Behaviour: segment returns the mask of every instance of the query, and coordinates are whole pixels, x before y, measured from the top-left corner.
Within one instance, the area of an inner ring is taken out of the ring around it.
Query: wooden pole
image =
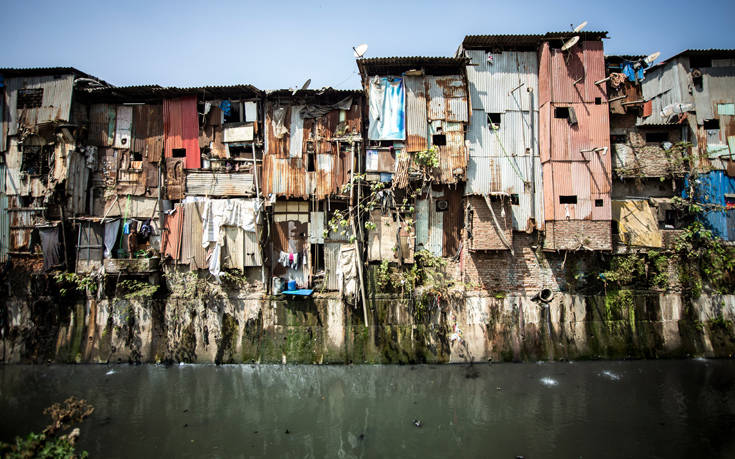
[[[356,253],[355,260],[357,267],[360,283],[360,289],[362,302],[364,323],[368,328],[367,305],[366,292],[363,273],[363,265],[360,248],[357,235],[358,235],[355,221],[357,214],[355,213],[350,218],[352,230],[353,231],[354,243]],[[355,184],[354,178],[355,160],[355,147],[356,143],[352,141],[351,162],[351,176],[350,180],[352,185],[350,192],[350,213],[354,212],[355,208],[354,206]]]

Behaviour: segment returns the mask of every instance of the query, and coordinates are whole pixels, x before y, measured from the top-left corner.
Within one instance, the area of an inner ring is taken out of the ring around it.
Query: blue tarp
[[[298,289],[296,290],[287,290],[280,292],[283,294],[291,295],[304,296],[311,296],[314,290],[310,289]]]
[[[375,77],[370,80],[369,93],[369,125],[368,136],[370,140],[405,140],[406,136],[405,123],[405,86],[402,78]]]
[[[735,241],[735,209],[726,210],[729,201],[732,205],[733,200],[725,195],[735,195],[735,178],[727,176],[721,169],[704,174],[700,174],[697,178],[694,187],[694,200],[699,203],[719,206],[721,209],[707,209],[701,214],[700,219],[713,233],[724,240]],[[689,177],[686,177],[681,197],[688,198]]]

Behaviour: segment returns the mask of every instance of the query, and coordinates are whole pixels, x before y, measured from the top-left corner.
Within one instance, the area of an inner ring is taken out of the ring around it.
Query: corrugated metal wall
[[[274,103],[267,103],[265,122],[266,151],[263,158],[262,181],[262,189],[265,196],[272,193],[280,197],[296,197],[307,199],[313,195],[322,200],[330,195],[339,194],[343,185],[349,181],[349,174],[351,155],[349,150],[351,142],[345,139],[345,135],[359,134],[361,127],[361,105],[359,99],[355,98],[350,109],[345,111],[344,120],[340,123],[340,110],[332,110],[320,118],[304,120],[302,134],[303,146],[299,157],[290,157],[290,137],[287,133],[280,138],[276,137],[273,112],[275,107]],[[287,107],[285,118],[288,127],[293,107]],[[307,171],[310,159],[314,164],[314,171]]]
[[[197,96],[191,96],[175,99],[165,99],[163,103],[165,157],[169,158],[173,156],[173,149],[186,149],[185,169],[197,169],[201,167],[201,159],[198,139],[199,133],[197,106]]]
[[[5,80],[8,104],[8,135],[15,135],[18,130],[18,122],[21,121],[26,124],[33,125],[56,121],[69,121],[74,78],[74,75],[58,75],[54,76],[25,77],[9,78]],[[41,107],[35,108],[17,109],[18,90],[43,88]]]
[[[428,133],[427,116],[426,90],[422,76],[405,76],[406,92],[407,132],[406,151],[410,152],[425,151],[428,147],[427,137]]]
[[[601,42],[585,41],[576,46],[568,53],[555,49],[550,49],[548,42],[542,45],[541,54],[539,99],[541,103],[539,114],[541,130],[538,134],[544,184],[544,211],[546,220],[611,220],[610,190],[612,180],[609,135],[609,113],[605,85],[595,85],[594,82],[605,78],[604,57]],[[556,108],[565,108],[576,115],[577,122],[573,123],[570,119],[555,115]],[[562,196],[575,196],[577,203],[562,202]]]
[[[651,101],[652,105],[652,114],[645,118],[639,117],[637,123],[638,126],[668,124],[668,118],[661,115],[662,109],[668,105],[675,104],[685,104],[694,102],[692,96],[687,92],[682,90],[682,85],[689,83],[689,78],[682,65],[680,59],[675,59],[646,71],[645,78],[641,84],[644,101]]]
[[[543,188],[538,141],[538,104],[536,98],[538,91],[538,53],[510,51],[492,54],[482,50],[469,50],[472,65],[467,67],[469,87],[473,110],[468,135],[469,145],[469,158],[465,195],[479,195],[499,192],[518,195],[519,203],[512,206],[513,230],[526,230],[532,217],[538,229],[543,229]],[[494,131],[488,123],[488,113],[500,114],[500,125]],[[493,57],[493,64],[488,63],[488,54]]]
[[[253,175],[244,173],[190,173],[186,175],[186,195],[201,196],[251,196],[255,193]]]
[[[9,232],[8,197],[5,191],[6,169],[5,165],[0,164],[0,262],[5,262],[7,259],[9,248]]]

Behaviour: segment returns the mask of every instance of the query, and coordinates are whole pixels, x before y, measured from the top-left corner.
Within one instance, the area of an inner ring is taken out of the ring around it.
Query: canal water
[[[454,457],[542,458],[707,457],[735,457],[735,360],[688,360],[672,361],[583,362],[429,366],[176,365],[167,367],[150,365],[0,366],[0,441],[43,428],[47,423],[42,409],[72,395],[93,403],[96,411],[81,424],[81,446],[93,457],[279,457],[291,458]]]

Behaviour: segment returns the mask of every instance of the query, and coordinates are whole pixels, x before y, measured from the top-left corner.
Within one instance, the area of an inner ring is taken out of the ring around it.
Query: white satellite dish
[[[368,48],[368,44],[361,44],[353,48],[355,58],[362,58],[366,52]]]
[[[308,89],[309,86],[311,82],[311,79],[307,79],[300,89],[296,88],[298,87],[291,88],[292,92],[292,95],[294,95],[299,91]]]
[[[579,36],[575,36],[565,42],[564,43],[561,48],[564,52],[568,50],[572,47],[579,41],[580,37]]]
[[[587,21],[584,21],[575,28],[574,27],[574,32],[578,32],[582,30],[588,23]]]
[[[644,62],[645,62],[647,66],[649,66],[659,57],[661,53],[660,52],[656,52],[649,55],[645,58],[644,57]]]

